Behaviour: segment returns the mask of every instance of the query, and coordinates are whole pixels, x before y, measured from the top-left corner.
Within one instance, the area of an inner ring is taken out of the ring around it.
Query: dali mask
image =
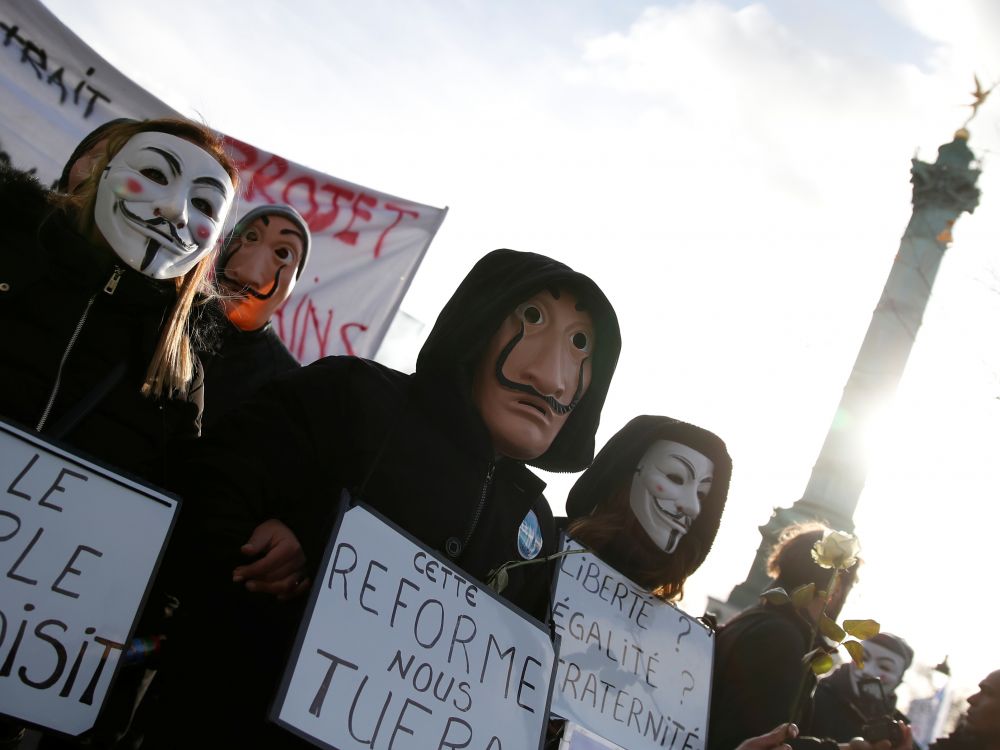
[[[473,383],[473,399],[498,454],[521,461],[535,460],[546,452],[589,386],[594,333],[591,315],[581,308],[573,294],[567,291],[558,292],[542,291],[517,306],[491,338],[475,372]]]
[[[639,523],[656,547],[671,555],[701,512],[701,505],[711,489],[714,465],[712,460],[689,446],[671,440],[658,440],[651,445],[642,456],[631,484],[629,499],[631,509]]]
[[[212,155],[189,141],[162,132],[143,132],[132,137],[109,162],[99,181],[94,212],[96,226],[108,244],[125,264],[145,275],[157,279],[168,279],[183,276],[213,248],[220,235],[226,215],[234,197],[234,187],[226,171]]]
[[[226,314],[234,325],[244,331],[258,330],[267,324],[276,310],[288,299],[296,283],[307,246],[307,238],[302,227],[280,214],[265,214],[254,217],[246,226],[241,224],[220,257],[217,269],[217,281],[231,296],[222,299]]]

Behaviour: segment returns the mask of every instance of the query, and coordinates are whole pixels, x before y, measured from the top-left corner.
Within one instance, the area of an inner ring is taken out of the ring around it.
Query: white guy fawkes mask
[[[183,276],[215,245],[234,196],[234,189],[230,177],[212,155],[187,140],[160,132],[143,132],[131,138],[109,162],[99,181],[94,212],[96,225],[109,245],[128,266],[151,278],[166,279]]]
[[[902,655],[878,643],[866,641],[862,643],[864,654],[864,667],[860,669],[853,665],[851,671],[855,692],[858,692],[858,680],[863,674],[880,679],[887,694],[894,692],[900,683],[906,668],[906,661]]]
[[[668,554],[673,554],[682,538],[690,529],[701,509],[701,503],[710,491],[714,466],[713,461],[690,447],[673,441],[659,440],[651,445],[641,459],[633,479],[630,494],[630,506],[641,526],[656,546]]]

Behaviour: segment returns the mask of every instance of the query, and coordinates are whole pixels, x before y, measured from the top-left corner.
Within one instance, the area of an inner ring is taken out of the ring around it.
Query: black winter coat
[[[242,331],[234,326],[219,312],[221,334],[216,351],[201,354],[205,369],[205,390],[212,395],[206,402],[202,419],[203,428],[208,431],[236,407],[281,373],[300,368],[299,363],[290,353],[269,323],[257,331]]]
[[[45,190],[30,175],[0,168],[0,327],[0,416],[32,429],[40,423],[53,390],[58,391],[40,433],[61,438],[71,447],[111,466],[160,484],[168,461],[163,448],[169,440],[198,436],[202,397],[200,368],[188,396],[182,399],[153,399],[142,396],[141,387],[163,323],[176,300],[173,282],[153,280],[124,266],[110,249],[92,246],[75,231],[65,214],[48,203]],[[103,390],[107,391],[73,427],[66,429],[79,405]],[[112,292],[108,284],[117,272],[119,276]]]
[[[718,630],[716,640],[708,740],[708,750],[731,750],[750,737],[761,735],[790,720],[792,708],[798,693],[803,673],[802,657],[819,643],[809,641],[810,631],[808,624],[791,605],[776,606],[762,603],[743,612]],[[801,736],[788,743],[797,750],[808,748],[836,748],[836,742]],[[811,714],[811,702],[804,696],[810,696],[817,682],[811,671],[803,688],[806,718]],[[800,722],[801,735],[810,734],[808,718]]]
[[[263,724],[264,709],[276,688],[301,606],[254,598],[231,582],[231,570],[242,561],[238,551],[256,525],[274,516],[293,529],[313,567],[319,562],[344,487],[427,545],[451,557],[464,570],[481,582],[494,567],[518,558],[518,529],[532,511],[542,532],[542,556],[555,552],[556,539],[550,510],[542,492],[544,484],[519,461],[495,458],[490,436],[471,400],[472,371],[492,334],[517,304],[541,289],[570,287],[592,313],[597,341],[590,386],[546,454],[533,463],[553,470],[578,471],[592,461],[596,428],[620,346],[617,321],[609,302],[592,281],[563,265],[534,254],[497,251],[481,259],[445,307],[420,354],[415,375],[406,375],[366,360],[335,356],[278,377],[207,437],[186,481],[183,554],[189,589],[182,607],[194,616],[168,678],[165,722],[155,733],[168,748],[207,724],[219,735],[202,740],[246,747],[295,743],[291,737]],[[533,565],[513,569],[504,597],[540,618],[547,612],[550,577]]]

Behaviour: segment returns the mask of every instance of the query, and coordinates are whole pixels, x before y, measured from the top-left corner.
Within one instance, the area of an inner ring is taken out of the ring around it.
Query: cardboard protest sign
[[[672,605],[657,599],[564,535],[562,550],[582,550],[562,557],[553,597],[552,622],[562,640],[551,711],[631,750],[666,748],[673,750],[701,750],[705,745],[710,695],[713,654],[713,633],[704,625]]]
[[[0,421],[0,713],[74,736],[93,726],[134,628],[174,522],[179,501],[77,457],[39,438]]]
[[[556,656],[546,629],[363,505],[344,508],[312,590],[310,603],[271,715],[276,722],[323,748],[383,750],[394,747],[523,750],[542,747]]]

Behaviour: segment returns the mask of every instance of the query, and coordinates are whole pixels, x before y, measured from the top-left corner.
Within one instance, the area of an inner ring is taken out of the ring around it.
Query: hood
[[[415,375],[418,381],[441,380],[460,390],[466,408],[476,413],[470,396],[473,372],[489,340],[517,305],[541,290],[556,287],[570,290],[586,305],[594,323],[596,344],[591,367],[591,384],[546,453],[527,464],[544,470],[570,472],[583,470],[593,458],[596,432],[603,406],[620,351],[621,341],[617,317],[608,299],[592,280],[559,262],[538,254],[502,249],[491,252],[478,261],[443,308],[418,356]]]
[[[610,439],[597,456],[591,466],[577,481],[569,492],[566,507],[568,517],[572,520],[586,516],[602,503],[608,501],[625,482],[630,482],[640,460],[650,445],[659,440],[669,440],[688,445],[711,459],[714,464],[712,487],[702,506],[698,517],[674,554],[696,542],[686,575],[693,573],[705,559],[715,539],[727,498],[732,469],[732,462],[724,442],[713,433],[700,427],[667,417],[645,415],[634,418]]]

